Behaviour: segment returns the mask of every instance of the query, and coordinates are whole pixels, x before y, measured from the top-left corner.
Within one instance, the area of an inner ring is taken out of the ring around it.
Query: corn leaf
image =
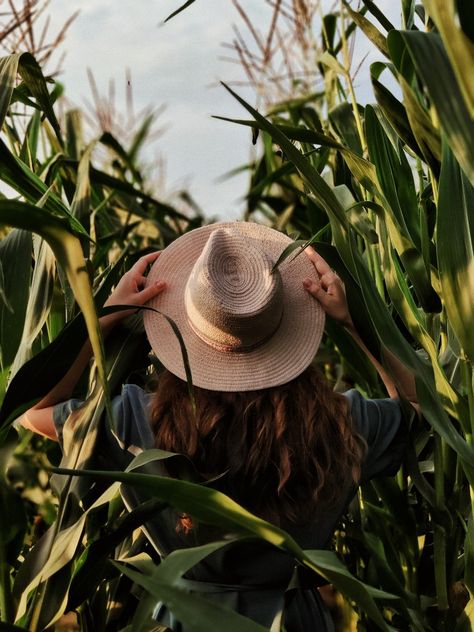
[[[162,582],[154,576],[150,577],[126,567],[122,564],[114,563],[122,573],[144,588],[159,601],[168,606],[179,621],[191,632],[207,632],[220,629],[224,626],[228,632],[269,632],[268,629],[245,617],[215,602],[181,588]]]
[[[188,0],[176,10],[169,15],[165,20],[164,22],[167,22],[180,13],[192,4],[193,4],[195,0]]]
[[[394,31],[389,34],[388,38],[389,48],[393,61],[405,79],[409,80],[406,75],[407,65],[403,57],[408,52],[419,76],[426,86],[432,103],[436,109],[442,129],[448,138],[451,148],[461,167],[465,172],[471,183],[474,184],[474,144],[472,140],[474,136],[474,119],[463,98],[460,87],[440,38],[436,33],[422,33],[418,31]],[[436,74],[432,71],[436,67]]]
[[[104,388],[108,394],[100,331],[88,275],[85,265],[84,257],[79,239],[73,234],[67,220],[58,218],[47,213],[43,210],[28,204],[11,200],[0,200],[0,223],[14,226],[38,233],[49,243],[59,263],[65,271],[77,302],[83,313],[88,330],[92,348],[98,365],[100,379]]]
[[[344,7],[352,19],[368,38],[378,49],[384,56],[388,57],[389,55],[386,38],[363,14],[352,9],[346,0],[343,0]]]
[[[35,264],[31,282],[21,342],[18,347],[11,370],[10,380],[32,355],[32,345],[44,325],[49,314],[52,303],[55,271],[56,270],[54,256],[48,244],[38,236],[34,236],[33,241],[35,260]]]
[[[62,140],[60,126],[53,109],[52,100],[49,94],[45,78],[39,65],[35,58],[29,53],[22,53],[18,59],[18,71],[24,82],[39,105],[52,126],[60,145],[62,145]]]
[[[2,267],[4,279],[4,291],[8,300],[8,305],[4,302],[0,303],[0,334],[1,364],[2,368],[7,368],[12,364],[22,337],[28,301],[28,293],[31,273],[32,255],[32,242],[31,235],[23,230],[13,230],[0,243],[0,260]]]
[[[459,17],[455,12],[460,9],[455,0],[422,0],[425,6],[437,27],[450,60],[467,107],[472,117],[474,117],[474,84],[470,70],[474,67],[474,43],[459,25]],[[468,9],[472,12],[472,6]]]
[[[432,287],[428,271],[421,253],[421,237],[418,219],[418,202],[411,170],[401,146],[396,151],[382,128],[372,107],[366,106],[365,120],[368,146],[371,158],[376,167],[378,180],[384,195],[384,205],[391,214],[394,220],[393,225],[389,224],[389,233],[400,256],[422,306],[426,312],[438,312],[442,309],[439,298]]]
[[[472,363],[474,362],[474,339],[473,335],[474,319],[474,223],[473,219],[474,199],[474,190],[459,166],[447,142],[443,142],[443,156],[439,192],[437,226],[438,238],[437,249],[440,277],[445,307],[452,327],[462,347]]]
[[[72,229],[77,233],[84,236],[85,238],[89,238],[87,233],[79,221],[73,217],[67,208],[59,197],[50,191],[47,185],[24,163],[20,160],[9,150],[4,141],[0,139],[0,178],[23,196],[28,202],[37,203],[41,200],[42,204],[46,210],[60,217],[67,217]]]
[[[388,599],[392,599],[392,595],[371,589],[356,578],[339,562],[336,555],[328,551],[303,552],[293,538],[281,529],[253,515],[221,492],[193,483],[165,477],[125,472],[77,471],[62,468],[54,468],[55,473],[118,481],[134,486],[152,496],[167,502],[180,512],[184,512],[204,523],[221,527],[231,532],[251,537],[256,536],[292,554],[299,560],[339,587],[343,593],[357,599],[361,605],[383,630],[389,630],[374,601],[374,597]],[[321,552],[321,563],[319,558]]]
[[[21,55],[19,53],[0,58],[0,129],[2,128],[10,103],[14,87],[18,69],[18,62]]]

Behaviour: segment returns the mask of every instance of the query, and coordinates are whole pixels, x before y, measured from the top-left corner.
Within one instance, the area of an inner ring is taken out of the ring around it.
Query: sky
[[[232,24],[242,24],[230,0],[198,0],[186,10],[164,25],[163,19],[181,4],[179,0],[51,0],[52,32],[77,9],[81,11],[69,30],[63,48],[66,54],[60,79],[65,85],[67,97],[72,104],[83,105],[92,99],[86,69],[90,68],[101,91],[106,93],[110,78],[115,82],[117,107],[125,110],[125,69],[130,68],[135,112],[147,106],[166,106],[158,121],[165,131],[148,151],[156,165],[166,164],[162,197],[168,198],[181,189],[188,189],[207,216],[222,219],[237,219],[241,216],[248,177],[246,173],[222,182],[222,175],[248,162],[252,157],[249,131],[236,125],[212,119],[212,115],[247,118],[245,111],[219,83],[243,78],[242,69],[221,59],[226,52],[222,44],[233,39]],[[360,100],[364,102],[372,100],[368,76],[369,62],[382,57],[377,51],[371,51],[359,76],[358,85]],[[257,25],[264,20],[266,3],[262,0],[241,0]],[[377,4],[397,23],[398,3],[384,0]],[[357,41],[356,58],[363,55],[371,48],[361,33]],[[237,87],[236,91],[254,105],[254,93],[243,87]]]

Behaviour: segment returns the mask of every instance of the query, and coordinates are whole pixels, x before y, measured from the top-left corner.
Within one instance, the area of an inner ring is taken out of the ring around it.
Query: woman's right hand
[[[344,285],[340,278],[323,258],[311,247],[306,247],[305,252],[316,270],[319,281],[309,277],[303,280],[303,286],[321,305],[326,313],[344,326],[353,327],[352,319],[348,307]]]
[[[166,283],[162,281],[146,286],[146,278],[144,274],[148,266],[154,262],[160,255],[160,250],[143,256],[125,273],[104,305],[104,307],[108,307],[116,305],[134,305],[138,307],[143,305],[163,291],[166,287]],[[122,310],[102,318],[115,322],[134,312],[136,310]]]

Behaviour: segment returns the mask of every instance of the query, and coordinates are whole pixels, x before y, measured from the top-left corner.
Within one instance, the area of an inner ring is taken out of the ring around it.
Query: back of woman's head
[[[190,399],[186,383],[166,370],[158,381],[152,416],[156,447],[182,453],[189,457],[199,472],[209,478],[225,473],[219,482],[219,488],[251,511],[267,519],[278,522],[282,517],[299,524],[313,517],[315,509],[335,505],[348,485],[358,480],[363,449],[362,442],[353,431],[346,398],[332,390],[329,384],[315,368],[309,367],[299,377],[284,385],[257,391],[223,392],[194,388],[196,411]]]

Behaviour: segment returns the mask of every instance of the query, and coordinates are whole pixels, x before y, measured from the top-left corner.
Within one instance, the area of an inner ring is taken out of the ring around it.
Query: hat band
[[[220,352],[227,353],[243,353],[251,351],[259,347],[268,341],[275,333],[278,329],[282,320],[283,314],[283,310],[281,310],[279,318],[274,328],[265,336],[261,339],[253,343],[245,345],[246,344],[234,345],[225,345],[207,336],[201,331],[199,331],[188,316],[187,320],[190,327],[195,334],[204,342],[211,347]]]

